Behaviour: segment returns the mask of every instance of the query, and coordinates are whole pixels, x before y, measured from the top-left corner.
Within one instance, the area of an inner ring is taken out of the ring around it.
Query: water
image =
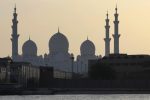
[[[125,94],[121,95],[117,94],[119,95],[58,95],[42,96],[39,95],[35,96],[0,96],[0,100],[150,100],[150,95],[146,94],[138,94],[134,95],[134,94],[129,95]]]

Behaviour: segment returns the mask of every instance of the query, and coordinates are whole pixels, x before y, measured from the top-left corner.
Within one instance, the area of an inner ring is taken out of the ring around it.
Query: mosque
[[[96,48],[93,42],[87,38],[81,45],[80,48],[80,55],[78,55],[76,60],[74,60],[73,54],[71,54],[68,52],[69,48],[69,43],[67,37],[62,33],[61,33],[58,28],[58,32],[56,33],[50,38],[49,43],[49,54],[40,55],[40,56],[37,55],[38,49],[38,48],[35,42],[29,38],[23,45],[22,48],[22,54],[18,54],[18,40],[19,36],[17,26],[18,26],[18,22],[17,17],[16,7],[15,6],[14,10],[12,22],[13,23],[12,28],[12,39],[11,37],[12,45],[12,59],[17,62],[29,62],[33,65],[38,66],[50,66],[54,67],[54,70],[58,70],[68,72],[72,72],[70,71],[81,73],[87,73],[88,71],[88,60],[94,60],[99,59],[102,57],[100,56],[96,56],[95,53]],[[119,25],[118,17],[117,8],[116,6],[115,22],[114,20],[115,28],[115,34],[113,35],[114,39],[114,52],[115,54],[119,54],[119,39],[120,35],[118,33],[118,23]],[[106,26],[105,25],[106,30],[106,38],[104,39],[105,41],[105,56],[108,56],[110,53],[110,40],[111,40],[109,36],[109,27],[110,29],[108,15],[107,13]]]

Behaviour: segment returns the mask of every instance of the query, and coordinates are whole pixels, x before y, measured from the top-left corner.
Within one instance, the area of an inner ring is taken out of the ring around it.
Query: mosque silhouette
[[[20,93],[20,88],[16,88],[16,86],[21,85],[24,89],[29,88],[49,88],[54,92],[58,91],[65,92],[71,90],[80,91],[94,91],[94,93],[105,93],[106,91],[112,93],[112,92],[127,93],[134,91],[134,93],[138,91],[144,91],[149,92],[150,84],[150,55],[133,55],[121,54],[119,50],[119,41],[120,35],[119,30],[118,9],[116,6],[114,17],[115,17],[114,24],[114,34],[112,35],[114,39],[114,53],[110,54],[110,40],[111,42],[110,33],[109,16],[107,11],[105,22],[106,20],[105,31],[105,36],[104,40],[105,44],[105,56],[103,57],[94,55],[96,50],[95,46],[93,42],[87,38],[87,40],[83,41],[80,47],[80,55],[78,55],[76,61],[74,55],[68,52],[69,47],[69,43],[67,38],[64,34],[60,32],[59,27],[57,32],[50,38],[49,43],[49,54],[37,56],[38,48],[35,42],[29,38],[22,46],[22,55],[18,54],[18,39],[20,35],[18,33],[18,24],[16,8],[15,6],[14,10],[12,22],[13,23],[12,28],[12,36],[11,40],[12,42],[12,58],[0,58],[0,83],[10,83],[8,84],[4,84],[5,90],[10,90],[8,86],[11,85],[12,93],[14,93],[13,88],[18,89],[17,92]],[[0,87],[0,94],[4,93],[3,92],[3,87]],[[46,93],[50,91],[48,89]],[[16,84],[9,84],[14,83]]]
[[[119,29],[119,18],[118,10],[117,5],[115,9],[114,20],[114,34],[112,35],[114,40],[114,53],[110,54],[110,44],[111,40],[110,35],[110,27],[109,23],[110,21],[108,11],[107,12],[105,22],[106,20],[105,31],[105,36],[104,40],[105,44],[105,55],[104,57],[98,56],[95,55],[95,51],[96,49],[94,43],[90,40],[88,38],[81,44],[80,49],[80,55],[78,55],[76,61],[74,55],[68,52],[69,48],[69,43],[67,38],[64,34],[60,32],[59,28],[58,27],[58,32],[56,33],[50,38],[49,43],[49,54],[44,54],[44,56],[40,55],[40,56],[37,55],[38,49],[36,43],[32,40],[30,38],[23,44],[22,49],[22,53],[20,56],[18,53],[18,41],[19,35],[17,30],[17,26],[18,22],[17,17],[16,6],[14,9],[13,17],[14,17],[12,21],[13,22],[12,29],[12,60],[15,62],[28,62],[32,64],[34,66],[46,66],[53,67],[55,71],[61,71],[65,72],[76,73],[85,75],[85,77],[88,77],[90,72],[92,68],[95,64],[99,64],[100,61],[101,63],[101,64],[96,66],[102,66],[100,65],[103,64],[109,66],[116,71],[118,78],[118,79],[122,79],[124,77],[130,77],[131,74],[135,73],[135,74],[131,76],[134,77],[138,76],[140,72],[142,76],[143,77],[147,77],[148,73],[148,70],[150,69],[146,69],[145,65],[146,63],[146,66],[149,65],[150,60],[150,56],[148,55],[133,55],[121,54],[119,50],[119,40],[120,36]],[[147,72],[144,73],[144,71],[147,71]]]
[[[29,62],[33,65],[38,66],[45,66],[45,65],[49,66],[53,66],[55,70],[59,70],[69,72],[72,70],[70,66],[72,66],[72,62],[73,63],[74,69],[73,69],[74,71],[78,71],[80,73],[88,73],[88,67],[89,69],[88,62],[90,60],[96,60],[101,58],[101,56],[96,56],[95,53],[95,46],[93,42],[87,38],[81,45],[80,48],[80,55],[78,55],[76,60],[73,59],[71,59],[73,55],[68,52],[69,47],[69,43],[67,38],[64,34],[60,32],[59,28],[58,27],[58,32],[56,33],[50,38],[49,43],[49,54],[40,55],[40,56],[37,55],[38,49],[38,48],[35,42],[29,38],[23,45],[22,48],[22,55],[18,54],[18,39],[20,35],[18,33],[18,26],[17,28],[18,22],[17,17],[16,6],[14,9],[12,24],[13,22],[12,29],[12,39],[11,37],[12,43],[12,57],[13,61],[18,62]],[[120,35],[118,31],[118,23],[119,25],[117,8],[116,6],[116,12],[114,16],[115,16],[114,26],[115,28],[113,38],[114,36],[114,54],[119,54],[119,39]],[[106,27],[106,38],[104,39],[105,41],[105,56],[109,56],[110,52],[110,44],[109,29],[110,28],[108,14],[107,12],[106,24],[105,29]]]

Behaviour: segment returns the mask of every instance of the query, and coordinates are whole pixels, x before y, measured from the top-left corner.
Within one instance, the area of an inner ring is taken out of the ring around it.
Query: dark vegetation
[[[96,64],[90,67],[89,74],[89,78],[92,79],[107,80],[114,80],[116,76],[116,74],[115,70],[110,67],[107,63],[103,63],[97,62]]]

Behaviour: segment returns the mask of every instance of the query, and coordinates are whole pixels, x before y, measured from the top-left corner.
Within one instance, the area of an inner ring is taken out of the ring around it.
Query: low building
[[[72,79],[72,74],[74,73],[70,72],[67,72],[59,70],[54,70],[54,78],[57,79]]]
[[[25,86],[26,88],[27,86],[27,85],[29,81],[29,80],[34,79],[38,81],[40,74],[40,69],[37,67],[33,66],[29,63],[25,62],[13,62],[11,58],[9,57],[5,58],[0,58],[0,83],[14,83]]]
[[[34,80],[34,87],[36,83],[36,86],[38,86],[38,83],[40,75],[40,69],[38,67],[34,66],[32,66],[32,64],[25,62],[14,62],[10,65],[11,67],[10,78],[11,82],[15,83],[16,82],[19,84],[21,84],[26,87],[30,85],[31,83],[32,85]]]
[[[5,57],[7,58],[0,58],[0,82],[2,83],[9,82],[9,75],[7,74],[10,74],[9,70],[10,72],[9,67],[10,69],[10,64],[12,61],[10,57]]]

